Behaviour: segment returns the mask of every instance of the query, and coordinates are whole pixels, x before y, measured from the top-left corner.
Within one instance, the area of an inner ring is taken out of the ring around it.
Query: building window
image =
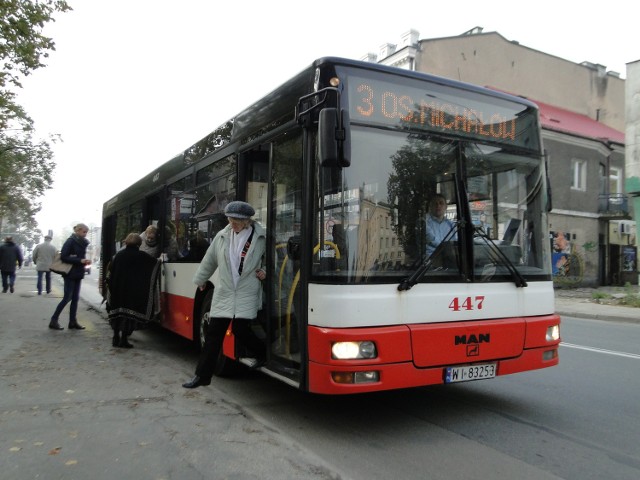
[[[607,190],[606,173],[606,167],[604,164],[600,164],[599,167],[599,192],[601,195],[605,195],[609,193]]]
[[[571,188],[577,190],[586,191],[587,163],[585,160],[578,160],[574,159],[572,162],[572,175]]]
[[[622,188],[622,180],[623,176],[621,168],[614,167],[610,167],[609,172],[610,170],[609,177],[609,194],[618,194],[623,193]]]

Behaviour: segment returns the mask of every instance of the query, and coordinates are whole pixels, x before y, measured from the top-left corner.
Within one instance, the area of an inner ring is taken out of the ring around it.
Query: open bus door
[[[289,133],[242,155],[239,169],[246,177],[240,179],[240,185],[244,185],[245,192],[239,191],[240,199],[244,196],[256,211],[255,220],[263,225],[267,232],[266,262],[267,268],[267,279],[263,282],[264,292],[264,305],[256,323],[257,334],[263,336],[267,348],[268,362],[265,371],[293,384],[299,384],[301,376],[300,345],[303,325],[295,313],[300,311],[298,305],[300,294],[299,280],[300,274],[300,263],[294,252],[289,251],[290,239],[299,237],[302,219],[302,134],[293,135]]]

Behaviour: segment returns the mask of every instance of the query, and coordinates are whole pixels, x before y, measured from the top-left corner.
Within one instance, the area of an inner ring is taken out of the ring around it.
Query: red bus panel
[[[457,322],[438,324],[348,329],[336,329],[309,327],[308,334],[309,359],[308,370],[308,388],[310,392],[328,394],[350,394],[422,386],[445,383],[445,372],[447,367],[490,362],[496,364],[497,376],[539,369],[557,365],[559,361],[557,351],[560,340],[550,340],[546,338],[548,328],[561,323],[558,315],[546,315],[537,317],[501,319],[477,322]],[[338,360],[331,358],[331,346],[337,341],[366,341],[375,341],[378,357],[373,359]],[[339,383],[335,381],[336,375],[347,372],[355,374],[375,372],[378,380],[362,383]],[[471,354],[475,347],[479,347],[480,354]]]
[[[409,326],[411,332],[413,355],[413,360],[417,368],[438,365],[447,365],[482,361],[494,359],[514,357],[520,355],[525,344],[526,322],[523,318],[506,319],[480,322],[476,321],[438,324],[414,325]]]
[[[193,340],[193,320],[194,299],[177,295],[173,295],[163,292],[161,297],[163,317],[161,323],[162,327],[178,334],[190,340]]]

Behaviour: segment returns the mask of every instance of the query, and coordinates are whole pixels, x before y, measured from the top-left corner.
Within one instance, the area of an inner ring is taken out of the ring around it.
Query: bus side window
[[[183,261],[188,262],[194,262],[199,263],[204,256],[209,246],[209,241],[205,238],[205,234],[199,229],[194,236],[188,240],[188,250],[186,254],[182,259]]]
[[[249,170],[247,180],[247,202],[251,204],[255,209],[256,213],[253,219],[266,227],[267,214],[268,180],[268,164],[269,154],[265,151],[260,152],[256,152],[250,157],[253,159],[249,165]]]
[[[180,257],[180,251],[177,239],[175,232],[175,225],[171,222],[167,222],[167,225],[165,226],[163,243],[164,247],[164,252],[167,256],[167,260],[171,262],[177,261]]]

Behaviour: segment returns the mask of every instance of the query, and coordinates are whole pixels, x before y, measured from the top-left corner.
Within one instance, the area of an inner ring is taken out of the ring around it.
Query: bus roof
[[[348,59],[339,57],[323,57],[313,61],[312,68],[326,64],[341,65],[357,68],[364,68],[368,70],[383,72],[438,84],[483,94],[496,98],[500,98],[536,109],[537,105],[533,102],[528,100],[523,97],[517,96],[486,87],[481,86],[456,80],[431,74],[409,70],[399,68],[365,61]]]

